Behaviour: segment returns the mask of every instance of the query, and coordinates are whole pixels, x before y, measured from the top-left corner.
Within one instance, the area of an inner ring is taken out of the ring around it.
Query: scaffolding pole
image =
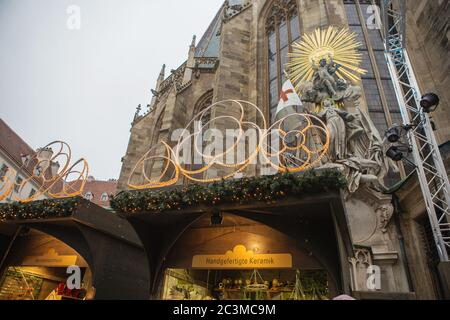
[[[414,124],[415,128],[408,133],[408,142],[411,147],[421,188],[440,260],[444,262],[449,261],[450,237],[450,188],[449,181],[428,114],[424,112],[420,103],[422,96],[405,46],[406,34],[406,5],[405,0],[382,0],[383,35],[385,39],[385,54],[389,70],[394,86],[401,112],[404,125]]]

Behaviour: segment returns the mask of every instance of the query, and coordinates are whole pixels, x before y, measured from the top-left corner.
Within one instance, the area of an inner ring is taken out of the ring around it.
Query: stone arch
[[[33,229],[52,237],[68,246],[78,253],[86,262],[92,274],[92,283],[96,290],[95,300],[102,300],[119,299],[144,300],[149,298],[149,286],[148,263],[143,249],[136,234],[127,221],[109,213],[98,207],[85,201],[80,205],[72,217],[55,219],[47,219],[28,221],[13,221],[8,224],[16,230],[25,229]],[[5,259],[0,268],[4,269],[18,252],[16,245],[15,236],[11,241],[11,248],[5,254]]]
[[[294,259],[294,268],[311,267],[315,269],[319,268],[328,272],[330,283],[330,294],[348,293],[348,285],[345,274],[346,262],[348,254],[344,249],[339,247],[338,238],[347,243],[345,235],[341,238],[343,233],[347,233],[337,221],[341,218],[335,218],[333,210],[327,215],[322,216],[309,224],[298,223],[295,211],[289,217],[283,214],[279,215],[250,212],[240,210],[224,211],[226,215],[234,217],[239,220],[252,221],[262,229],[271,230],[271,237],[288,242],[290,250],[301,256],[302,263],[298,264],[300,258]],[[199,215],[190,215],[189,221],[179,231],[166,248],[163,259],[153,281],[153,297],[162,289],[164,280],[164,269],[172,267],[184,269],[195,252],[195,245],[189,245],[204,238],[204,230],[192,235],[192,230],[202,225],[207,229],[205,224],[209,221],[211,214],[206,213]],[[228,248],[220,242],[210,243],[209,248],[220,252],[211,252],[207,254],[220,254],[233,249],[232,246],[245,242],[245,231],[232,238],[238,242],[233,243],[228,241]],[[260,240],[264,238],[262,234],[247,232],[254,239],[259,237]],[[321,233],[320,229],[327,229]],[[203,250],[203,254],[208,251]],[[324,206],[321,210],[327,208]],[[308,260],[305,264],[304,260]]]
[[[200,221],[208,221],[213,212],[220,212],[246,218],[268,226],[294,239],[307,251],[312,253],[331,275],[338,292],[347,294],[351,294],[350,271],[348,267],[348,258],[354,255],[346,215],[341,196],[333,193],[326,195],[306,197],[301,199],[292,198],[272,204],[256,203],[249,205],[225,205],[212,208],[188,208],[183,211],[171,211],[159,213],[142,213],[128,216],[127,218],[137,233],[145,249],[150,277],[150,296],[154,299],[158,299],[167,259],[174,252],[180,252],[175,247],[188,231]]]
[[[151,138],[150,142],[150,146],[156,145],[154,144],[159,142],[158,141],[160,135],[160,131],[162,127],[164,119],[165,114],[166,106],[162,106],[164,107],[160,108],[155,116],[155,120],[154,124]]]
[[[200,97],[195,104],[194,111],[192,116],[195,116],[205,108],[209,106],[213,103],[213,98],[214,92],[213,90],[209,90]]]

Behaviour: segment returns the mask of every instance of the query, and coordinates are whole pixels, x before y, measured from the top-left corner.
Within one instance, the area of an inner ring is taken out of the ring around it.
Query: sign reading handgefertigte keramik
[[[225,255],[197,255],[193,257],[192,268],[203,269],[269,269],[292,268],[292,254],[257,254],[253,251],[249,250],[243,245],[237,245],[232,251],[228,251]]]

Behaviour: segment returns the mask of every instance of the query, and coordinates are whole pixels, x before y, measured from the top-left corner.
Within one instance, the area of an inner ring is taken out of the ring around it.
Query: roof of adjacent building
[[[117,190],[117,180],[110,180],[106,181],[96,180],[91,176],[86,182],[84,188],[83,195],[86,196],[86,194],[91,193],[93,197],[90,201],[100,206],[104,207],[109,205],[110,196],[116,194]],[[104,194],[108,195],[108,201],[102,201],[102,195]]]
[[[4,120],[0,118],[0,148],[3,153],[14,162],[18,167],[22,167],[22,155],[31,155],[36,152],[12,129],[8,126]]]
[[[4,120],[0,118],[0,149],[19,169],[20,174],[29,177],[33,176],[33,172],[38,160],[32,158],[32,159],[25,167],[22,161],[22,155],[33,156],[36,152],[33,148],[26,143],[13,129],[8,126]],[[32,180],[38,187],[43,186],[52,192],[57,193],[62,189],[63,181],[61,178],[56,181],[52,180],[43,181],[42,178],[34,176]],[[47,179],[51,178],[50,169],[48,169],[45,174]]]

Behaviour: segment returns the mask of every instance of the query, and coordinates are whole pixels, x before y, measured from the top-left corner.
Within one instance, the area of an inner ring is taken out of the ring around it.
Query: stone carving
[[[365,74],[365,70],[358,68],[362,58],[356,49],[358,45],[356,33],[351,33],[346,29],[339,29],[330,26],[327,30],[316,29],[314,33],[304,36],[301,42],[294,44],[288,65],[291,79],[299,92],[302,102],[316,106],[313,112],[325,121],[331,138],[328,159],[328,163],[324,163],[325,167],[339,168],[346,174],[349,184],[348,191],[351,196],[363,185],[375,191],[382,192],[386,190],[383,181],[390,169],[398,170],[395,164],[385,156],[385,147],[378,131],[368,115],[360,107],[360,101],[362,94],[361,86],[349,84],[343,77],[355,82],[359,81],[358,75]],[[279,0],[285,4],[290,2]],[[351,113],[345,108],[351,108]]]
[[[335,64],[331,56],[329,56],[330,62],[328,63],[327,59],[324,58],[320,60],[319,64],[313,64],[313,70],[315,71],[313,79],[314,88],[319,91],[323,91],[327,92],[330,97],[336,98],[337,80],[333,77],[338,69],[342,66],[338,64]]]
[[[161,86],[159,91],[158,94],[161,95],[173,87],[178,91],[182,86],[182,82],[183,78],[186,68],[186,63],[185,63],[176,70],[171,70],[171,75],[165,80],[161,83]]]
[[[347,116],[345,112],[333,107],[333,101],[330,99],[325,99],[323,102],[323,110],[318,115],[326,122],[328,130],[329,130],[331,139],[330,144],[330,157],[333,162],[339,159],[344,159],[346,155],[346,126],[344,120]]]
[[[142,109],[142,108],[141,104],[139,104],[136,109],[136,111],[134,115],[133,120],[131,124],[133,126],[142,119],[143,116],[140,114]]]
[[[379,207],[376,211],[379,219],[379,227],[380,229],[383,233],[387,233],[387,227],[389,224],[392,218],[394,211],[394,207],[390,204],[386,204],[388,205],[383,205]]]
[[[361,185],[365,185],[377,191],[386,191],[383,181],[390,168],[397,170],[395,164],[386,158],[382,138],[368,115],[360,109],[361,87],[350,85],[343,79],[336,76],[336,72],[341,66],[335,63],[330,55],[328,60],[324,58],[319,61],[318,65],[313,67],[314,73],[312,80],[303,82],[300,86],[300,92],[303,102],[313,103],[317,106],[316,110],[319,116],[326,122],[331,138],[329,157],[329,163],[324,167],[336,167],[341,169],[347,177],[349,184],[348,190],[351,195],[358,190]],[[355,108],[355,112],[351,113],[343,109],[344,104],[352,104]]]
[[[224,4],[223,21],[226,22],[228,21],[240,13],[251,5],[251,1],[246,1],[244,0],[240,1],[232,0],[234,1],[226,0]]]
[[[355,291],[360,291],[360,290],[364,291],[367,289],[366,282],[367,269],[372,265],[372,254],[369,248],[356,248],[354,251],[354,257],[348,258],[351,265],[352,285],[352,289]]]
[[[353,104],[358,107],[360,106],[359,100],[362,94],[362,89],[358,86],[349,85],[345,79],[339,78],[337,81],[326,78],[321,81],[319,77],[315,85],[313,82],[308,81],[301,83],[299,87],[302,102],[307,103],[313,103],[319,106],[325,99],[332,99],[333,101],[348,102]],[[328,84],[325,86],[322,84],[324,83]]]

